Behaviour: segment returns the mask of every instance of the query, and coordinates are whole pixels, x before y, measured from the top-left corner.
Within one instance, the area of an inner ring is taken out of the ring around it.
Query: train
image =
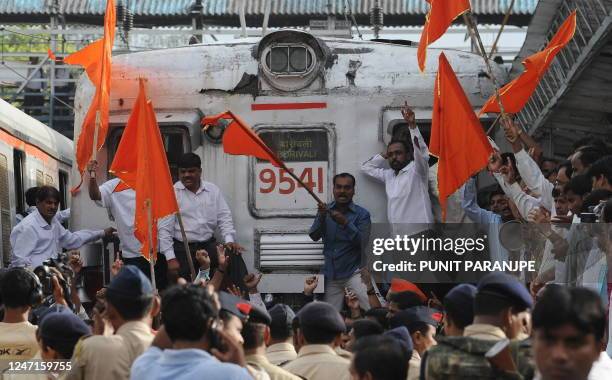
[[[440,50],[429,49],[425,72],[418,71],[416,46],[406,41],[370,41],[322,37],[298,30],[278,30],[260,37],[122,54],[113,57],[109,130],[104,147],[97,155],[99,183],[111,177],[108,171],[138,91],[138,78],[148,79],[147,91],[155,110],[173,178],[177,180],[177,160],[184,152],[194,152],[202,158],[203,178],[220,187],[232,211],[238,242],[247,249],[243,256],[249,270],[265,273],[258,289],[263,293],[301,293],[304,278],[318,272],[323,262],[322,244],[311,240],[307,234],[317,210],[315,201],[286,172],[258,159],[225,154],[222,147],[223,125],[202,129],[202,117],[230,110],[248,123],[259,135],[320,198],[327,201],[332,199],[331,184],[334,174],[348,171],[357,177],[355,202],[370,211],[373,223],[384,223],[386,219],[386,198],[383,187],[359,173],[360,164],[381,150],[391,139],[405,135],[408,130],[399,110],[406,101],[415,111],[418,125],[426,140],[430,132],[434,84]],[[475,111],[495,92],[484,62],[479,55],[463,51],[444,50]],[[72,198],[71,227],[95,229],[113,225],[105,210],[89,199],[85,180],[82,190]],[[95,91],[85,75],[78,82],[75,98],[75,140],[79,136],[81,124]],[[94,243],[80,249],[87,267],[106,267],[115,253],[111,244]],[[494,74],[501,84],[509,80],[504,66],[493,64]],[[73,167],[71,176],[78,179],[78,170]],[[484,118],[483,129],[493,121]]]
[[[69,208],[71,200],[70,191],[71,177],[73,169],[74,146],[71,140],[32,117],[23,112],[4,100],[0,99],[0,253],[1,261],[0,266],[5,267],[9,265],[11,252],[10,241],[10,232],[17,222],[16,216],[27,209],[25,197],[25,191],[30,187],[46,185],[51,185],[59,189],[61,195],[60,204],[61,209]]]

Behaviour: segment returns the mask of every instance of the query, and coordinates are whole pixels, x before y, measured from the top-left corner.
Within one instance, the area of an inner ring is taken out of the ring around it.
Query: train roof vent
[[[323,242],[313,242],[307,234],[299,233],[260,233],[258,241],[258,253],[256,256],[261,272],[267,269],[318,269],[324,264],[323,247]]]

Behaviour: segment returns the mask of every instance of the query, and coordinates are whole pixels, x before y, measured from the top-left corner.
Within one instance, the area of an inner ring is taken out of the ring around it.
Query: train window
[[[190,151],[189,144],[189,136],[187,130],[181,126],[161,126],[160,129],[162,136],[162,140],[168,161],[171,174],[174,182],[178,181],[178,160],[183,153]],[[109,168],[113,160],[115,153],[119,144],[124,128],[118,128],[114,129],[110,138],[109,161]]]
[[[10,259],[10,236],[12,224],[11,221],[10,202],[9,197],[9,179],[8,160],[5,155],[0,154],[0,244],[0,257],[4,263],[8,263]]]
[[[60,209],[63,209],[62,210],[67,208],[67,194],[68,178],[68,174],[65,172],[60,170],[58,173],[59,184],[58,185],[60,193]]]
[[[54,185],[54,181],[52,177],[50,175],[46,174],[45,173],[44,180],[44,184],[47,185],[52,186]]]
[[[24,152],[23,152],[14,148],[13,153],[13,163],[14,183],[15,201],[16,213],[23,213],[25,210],[25,200],[24,177]]]
[[[290,45],[282,44],[269,47],[264,53],[265,61],[264,68],[270,73],[276,75],[304,75],[311,71],[315,65],[315,56],[314,52],[309,46],[302,44],[292,44]]]

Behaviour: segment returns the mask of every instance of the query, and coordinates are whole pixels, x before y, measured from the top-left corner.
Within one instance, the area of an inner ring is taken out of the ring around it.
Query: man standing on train
[[[319,204],[318,213],[308,233],[313,241],[323,240],[324,265],[322,270],[325,277],[325,301],[334,306],[338,312],[342,309],[346,295],[349,299],[357,297],[360,305],[365,310],[369,310],[368,291],[361,278],[362,257],[369,239],[371,224],[370,213],[364,208],[357,205],[352,201],[355,191],[355,177],[347,172],[336,175],[333,179],[333,191],[334,201],[329,204]]]
[[[209,255],[211,262],[209,277],[210,279],[217,267],[216,246],[217,242],[214,235],[217,230],[225,242],[226,252],[232,253],[227,276],[235,284],[246,290],[243,279],[247,272],[246,266],[239,253],[245,249],[235,242],[235,232],[231,211],[218,186],[202,179],[201,157],[194,153],[184,153],[178,161],[178,169],[179,181],[174,184],[176,197],[193,261],[196,264],[195,254],[197,250],[205,250]],[[178,220],[174,221],[174,251],[180,265],[180,276],[189,280],[190,272],[183,237]]]
[[[406,103],[401,112],[409,128],[412,142],[401,140],[392,140],[388,145],[386,152],[374,156],[362,164],[361,169],[363,173],[385,184],[385,188],[387,196],[387,210],[388,220],[395,234],[399,232],[410,236],[419,235],[424,231],[430,230],[434,220],[428,189],[428,170],[429,150],[417,126],[414,112]],[[413,148],[413,158],[411,161],[409,143]]]
[[[27,215],[11,232],[10,239],[12,251],[10,267],[37,267],[50,258],[56,258],[60,249],[77,249],[86,244],[97,240],[105,236],[111,236],[114,231],[113,227],[97,231],[85,230],[70,232],[63,227],[56,216],[60,201],[60,192],[52,186],[41,186],[36,193],[36,209]]]
[[[98,186],[96,175],[98,167],[97,161],[89,161],[87,169],[90,176],[89,187],[89,193],[90,199],[100,206],[105,207],[116,223],[118,236],[120,243],[121,259],[125,265],[135,265],[150,279],[150,264],[141,254],[142,243],[134,236],[134,227],[136,200],[136,194],[134,190],[128,187],[118,178],[113,178]],[[157,260],[155,264],[155,273],[156,285],[158,289],[165,289],[169,278],[175,278],[178,273],[179,265],[175,257],[172,244],[172,217],[166,217],[158,221],[158,247],[162,255],[157,255]]]

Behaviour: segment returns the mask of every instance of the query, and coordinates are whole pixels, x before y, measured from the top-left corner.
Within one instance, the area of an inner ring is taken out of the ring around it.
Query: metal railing
[[[552,104],[556,102],[580,70],[591,51],[591,48],[603,34],[610,24],[610,12],[611,8],[608,2],[604,0],[564,0],[560,6],[554,20],[551,24],[546,40],[542,48],[550,41],[561,25],[573,11],[577,9],[577,25],[574,37],[565,48],[560,51],[543,77],[536,90],[525,107],[517,116],[518,121],[523,129],[532,133],[544,122],[551,109]]]

